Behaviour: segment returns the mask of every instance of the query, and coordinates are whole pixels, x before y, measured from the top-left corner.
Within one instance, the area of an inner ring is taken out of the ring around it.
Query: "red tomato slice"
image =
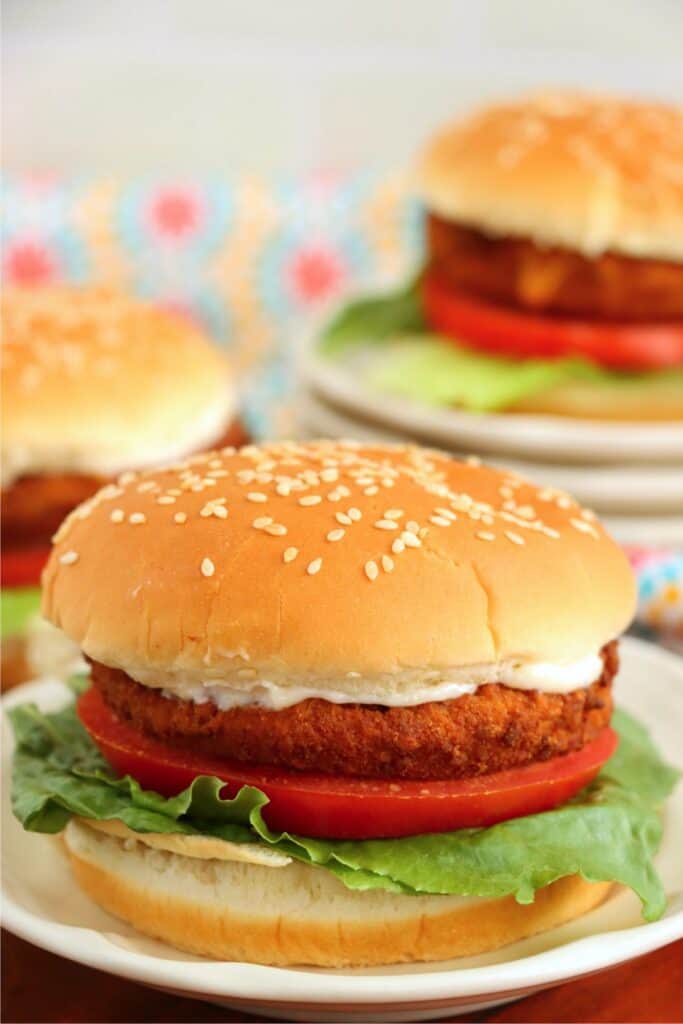
[[[197,755],[148,738],[115,718],[94,686],[78,699],[79,718],[106,759],[118,774],[130,774],[144,787],[171,797],[187,787],[197,775],[212,775],[226,781],[223,797],[234,796],[244,784],[257,787],[271,799],[262,814],[270,828],[320,838],[356,839],[397,837],[492,825],[497,822],[550,809],[564,802],[591,781],[617,747],[618,737],[609,727],[581,751],[523,768],[465,780],[423,781],[389,781],[293,772],[274,767],[250,765],[219,758]]]
[[[50,552],[48,548],[4,550],[0,562],[0,569],[1,583],[3,587],[15,587],[39,584],[42,570],[49,556]]]
[[[528,314],[492,305],[455,291],[432,273],[424,276],[422,284],[422,298],[426,319],[433,329],[464,344],[499,355],[515,358],[552,358],[580,356],[614,369],[637,371],[658,369],[683,365],[683,323],[605,323],[554,318]]]

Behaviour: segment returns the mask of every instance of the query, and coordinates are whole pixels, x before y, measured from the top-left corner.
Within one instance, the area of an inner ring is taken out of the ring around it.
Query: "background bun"
[[[194,859],[107,835],[72,819],[63,836],[76,879],[88,895],[104,908],[141,931],[183,950],[221,960],[286,965],[304,964],[325,967],[369,966],[390,963],[448,959],[488,951],[564,923],[599,905],[610,891],[610,883],[587,883],[577,876],[566,877],[538,891],[534,903],[520,906],[512,897],[488,900],[448,896],[407,896],[375,891],[351,891],[326,870],[298,863],[276,868],[229,861]]]
[[[624,554],[591,515],[558,491],[534,487],[511,474],[414,447],[383,447],[331,442],[253,446],[195,457],[176,468],[127,475],[75,510],[60,530],[44,575],[43,613],[93,658],[135,676],[150,670],[217,677],[236,666],[299,677],[383,673],[490,662],[512,656],[565,663],[595,652],[630,622],[635,602],[634,579]]]
[[[182,456],[220,438],[234,413],[235,402],[226,359],[191,323],[155,307],[102,288],[59,287],[6,290],[2,302],[3,356],[2,381],[2,454],[6,477],[45,472],[80,472],[108,476],[130,466],[142,466]]]
[[[562,92],[536,95],[491,106],[442,130],[426,149],[420,171],[421,193],[428,208],[445,218],[498,235],[521,235],[541,244],[564,246],[590,256],[609,250],[631,256],[683,261],[683,108],[648,102],[576,93]]]

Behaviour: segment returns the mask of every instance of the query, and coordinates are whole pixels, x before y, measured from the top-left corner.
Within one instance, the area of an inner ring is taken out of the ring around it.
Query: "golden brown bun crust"
[[[676,106],[597,95],[562,92],[533,95],[491,106],[442,130],[426,149],[420,168],[420,189],[427,207],[441,216],[498,235],[524,236],[542,244],[563,246],[593,256],[609,250],[639,257],[683,261],[683,110]]]
[[[82,288],[57,286],[46,288],[8,288],[3,296],[2,433],[6,472],[94,472],[105,477],[129,466],[151,464],[165,457],[165,448],[183,454],[216,441],[231,419],[232,403],[228,364],[223,354],[187,321],[160,308],[99,287]],[[193,437],[194,426],[216,405],[219,409],[215,429],[205,439]]]
[[[592,516],[559,492],[532,486],[510,473],[464,462],[417,447],[370,446],[332,441],[248,447],[195,457],[180,468],[126,475],[119,486],[106,487],[62,524],[43,578],[43,614],[97,661],[136,676],[136,670],[189,671],[215,677],[231,665],[297,674],[391,673],[434,666],[461,666],[521,657],[558,663],[576,660],[598,650],[627,626],[635,608],[634,578],[624,554]]]
[[[64,835],[75,880],[96,903],[141,931],[183,950],[218,960],[231,960],[280,965],[309,965],[332,968],[443,960],[490,951],[572,920],[599,905],[608,895],[611,883],[589,883],[577,876],[566,877],[538,891],[534,903],[520,906],[512,897],[493,900],[469,900],[458,897],[395,895],[377,891],[353,892],[323,869],[295,863],[280,868],[232,862],[204,861],[147,848],[140,844],[125,850],[122,841],[72,822]]]

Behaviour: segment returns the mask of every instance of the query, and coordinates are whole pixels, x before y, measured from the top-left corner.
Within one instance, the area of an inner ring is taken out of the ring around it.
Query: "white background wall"
[[[547,83],[609,88],[676,99],[683,99],[683,2],[679,0],[323,0],[4,0],[3,136],[5,168],[135,173],[147,170],[228,171],[245,167],[262,170],[391,163],[409,159],[420,139],[442,118],[482,98]]]

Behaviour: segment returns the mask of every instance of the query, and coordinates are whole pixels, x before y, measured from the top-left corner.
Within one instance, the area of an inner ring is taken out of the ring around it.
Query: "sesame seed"
[[[342,495],[338,489],[336,489],[328,493],[327,497],[329,501],[336,502],[341,501]]]
[[[349,497],[351,494],[351,490],[345,485],[339,484],[336,489],[336,493],[342,497]]]
[[[137,525],[142,524],[146,522],[146,518],[145,514],[140,512],[136,512],[129,515],[128,520],[130,524]]]
[[[474,455],[470,455],[466,457],[465,462],[469,465],[475,467],[481,466],[481,460],[478,456]]]
[[[420,528],[418,535],[420,539],[424,539],[427,535],[429,531],[428,527],[425,526]]]
[[[389,488],[394,486],[394,480],[389,477],[385,477],[380,481],[385,488]]]
[[[286,497],[290,495],[291,491],[291,483],[281,482],[276,485],[275,491],[276,490],[277,495]]]
[[[220,469],[223,464],[222,460],[219,458],[213,458],[208,461],[209,468],[214,469]]]
[[[398,524],[394,521],[390,519],[380,519],[374,523],[374,526],[379,529],[386,530],[398,530]]]
[[[316,558],[310,562],[307,566],[307,574],[312,576],[316,574],[320,571],[322,564],[322,558]]]
[[[186,513],[182,512],[176,512],[173,517],[174,521],[179,524],[186,522],[187,518]]]
[[[363,493],[367,496],[375,496],[379,491],[379,487],[375,485],[365,487]]]
[[[549,537],[553,539],[560,539],[560,533],[556,530],[552,528],[546,526],[542,526],[541,531],[544,535]]]
[[[451,520],[443,516],[437,515],[433,515],[429,517],[429,520],[432,524],[443,527],[449,527],[451,524]]]
[[[297,556],[299,552],[296,547],[288,547],[283,553],[283,561],[286,563],[292,562]]]
[[[511,531],[505,531],[505,536],[513,543],[519,545],[524,545],[525,543],[524,539],[520,535],[515,533]]]
[[[494,533],[486,531],[478,531],[476,535],[477,538],[486,541],[491,541],[495,540],[496,535]]]
[[[393,571],[395,565],[394,561],[390,556],[386,554],[382,556],[382,566],[385,572],[389,573]]]
[[[377,565],[374,561],[370,560],[365,563],[364,568],[365,574],[369,580],[374,581],[377,577],[379,575],[379,571]]]
[[[269,516],[257,517],[252,523],[252,526],[257,529],[263,529],[273,523],[273,518]]]
[[[207,472],[207,477],[216,479],[226,477],[229,475],[228,471],[223,469],[212,469]]]
[[[588,534],[594,537],[598,536],[597,532],[591,524],[581,519],[571,518],[570,522],[573,527],[580,532]]]
[[[404,514],[404,510],[400,509],[392,509],[385,510],[384,517],[385,519],[396,520],[402,518]]]
[[[360,521],[362,517],[362,513],[359,509],[355,507],[348,508],[348,515],[350,519],[354,522]]]
[[[596,514],[592,510],[588,509],[583,509],[581,512],[581,517],[587,521],[594,522],[597,518]]]
[[[175,497],[168,495],[162,495],[156,499],[158,505],[167,505],[174,504],[176,500]]]
[[[213,516],[223,520],[227,518],[229,513],[227,508],[222,505],[214,504],[212,507],[212,512]]]
[[[406,547],[417,548],[421,547],[421,541],[418,536],[408,531],[404,531],[401,535],[401,539],[402,539]]]
[[[174,488],[172,488],[167,490],[167,494],[176,497],[181,496],[182,492],[180,489]]]
[[[265,532],[273,536],[282,536],[286,535],[288,531],[286,526],[282,524],[278,523],[273,523],[265,527]]]
[[[405,530],[409,533],[417,534],[419,531],[419,523],[413,520],[409,520],[405,525]]]
[[[155,481],[145,481],[138,485],[137,489],[136,489],[138,493],[144,493],[152,490],[158,486]]]
[[[201,572],[203,576],[208,577],[214,576],[215,568],[214,563],[207,556],[202,560],[201,567]]]
[[[338,470],[334,468],[325,468],[320,473],[320,479],[324,482],[337,482],[339,475]]]
[[[256,503],[265,503],[267,500],[267,496],[261,492],[248,492],[246,498],[250,501]]]
[[[345,526],[349,526],[352,525],[352,519],[346,514],[342,512],[335,513],[335,518],[337,522]]]
[[[397,538],[393,541],[391,549],[394,554],[398,554],[402,553],[405,549],[405,542],[401,538]]]
[[[571,499],[567,496],[564,495],[557,498],[556,503],[559,508],[563,509],[567,509],[571,507],[572,503]]]
[[[213,508],[211,504],[208,504],[201,508],[199,515],[204,518],[210,517],[213,513]]]
[[[59,562],[64,565],[71,565],[78,561],[79,556],[77,552],[72,550],[69,550],[61,555],[59,558]]]
[[[327,540],[333,542],[341,540],[345,535],[345,530],[340,528],[330,531],[327,535]]]
[[[120,523],[124,521],[125,515],[124,511],[119,508],[113,510],[110,514],[110,520],[114,523]]]
[[[321,503],[322,499],[320,495],[306,495],[297,500],[299,505],[306,507],[313,506]]]

